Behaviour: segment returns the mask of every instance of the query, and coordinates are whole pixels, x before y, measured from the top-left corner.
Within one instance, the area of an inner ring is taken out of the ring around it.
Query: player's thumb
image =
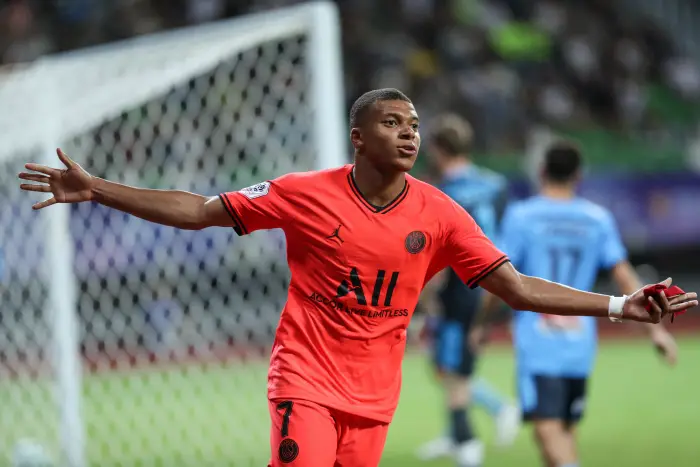
[[[73,167],[74,163],[59,147],[56,151],[59,158],[64,165],[69,169]]]
[[[665,287],[670,287],[672,283],[672,278],[670,277],[659,283],[662,285],[667,286]]]

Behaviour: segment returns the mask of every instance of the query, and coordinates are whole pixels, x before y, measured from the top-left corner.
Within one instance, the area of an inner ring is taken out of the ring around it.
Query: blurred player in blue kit
[[[591,290],[600,271],[609,270],[614,281],[623,294],[630,295],[642,286],[628,259],[612,214],[602,207],[576,196],[576,188],[582,173],[582,157],[576,146],[560,141],[546,150],[541,175],[541,193],[526,200],[512,203],[507,209],[501,225],[501,247],[516,267],[524,273],[584,290]],[[593,368],[597,346],[597,319],[590,317],[547,317],[526,311],[515,311],[513,333],[517,372],[517,388],[524,420],[533,424],[535,439],[546,467],[579,467],[575,427],[585,412],[587,382]],[[677,348],[674,339],[662,324],[645,324],[653,343],[671,365],[676,362]],[[488,294],[471,336],[472,346],[477,347],[483,342],[484,328],[483,319],[496,308],[500,301]]]
[[[470,383],[475,367],[475,356],[469,344],[469,332],[474,318],[481,305],[483,295],[480,289],[470,289],[452,269],[446,269],[434,277],[425,288],[421,298],[422,306],[428,312],[427,326],[431,341],[433,361],[443,387],[448,411],[449,429],[446,436],[431,441],[419,448],[418,455],[424,461],[452,454],[460,467],[480,466],[483,461],[483,444],[475,435],[469,416],[469,406],[473,404],[486,410],[495,420],[497,432],[496,440],[499,445],[511,444],[517,435],[520,421],[520,412],[485,381],[481,377]],[[507,200],[507,186],[505,178],[493,172],[475,166],[468,157],[473,136],[470,124],[457,115],[446,115],[437,119],[428,143],[430,161],[440,178],[438,186],[442,191],[468,211],[487,236],[494,236],[497,223]]]

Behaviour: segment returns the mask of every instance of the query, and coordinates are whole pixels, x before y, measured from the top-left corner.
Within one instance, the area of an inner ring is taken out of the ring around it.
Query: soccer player
[[[630,264],[612,215],[604,208],[576,196],[575,191],[581,176],[582,157],[578,149],[569,143],[561,142],[552,145],[546,152],[541,174],[542,182],[540,194],[527,200],[512,204],[505,214],[502,225],[502,247],[514,265],[523,273],[584,290],[590,290],[600,270],[610,270],[614,280],[623,294],[633,294],[640,286],[636,273]],[[594,364],[597,343],[596,320],[590,317],[540,315],[524,311],[518,311],[515,316],[513,330],[517,367],[518,391],[525,421],[533,422],[535,439],[547,467],[577,467],[576,426],[581,419],[586,405],[586,383]],[[676,361],[677,349],[673,338],[661,324],[646,324],[651,339],[671,365]],[[499,302],[491,296],[485,305],[484,315]],[[478,341],[483,330],[475,328],[473,341]],[[517,306],[515,310],[527,310],[531,308]]]
[[[449,415],[449,435],[430,441],[418,449],[418,457],[427,460],[452,454],[462,466],[480,466],[483,462],[483,443],[475,437],[468,411],[471,404],[482,407],[496,422],[498,444],[505,445],[512,443],[519,429],[520,412],[484,380],[478,377],[470,387],[470,381],[475,365],[475,357],[468,339],[470,328],[482,298],[481,289],[469,289],[453,269],[447,269],[435,275],[423,291],[421,302],[432,315],[432,332],[433,360],[441,382]],[[468,212],[487,236],[493,236],[507,199],[507,184],[504,177],[473,164],[469,156],[473,133],[470,124],[458,115],[450,114],[437,118],[428,142],[430,162],[439,175],[438,187]]]
[[[65,170],[29,163],[19,179],[38,183],[20,185],[23,190],[50,193],[54,196],[33,206],[38,210],[57,203],[96,202],[160,224],[185,229],[231,227],[240,235],[263,229],[282,228],[287,238],[287,254],[291,275],[288,300],[281,315],[271,353],[267,387],[271,422],[271,466],[322,467],[377,467],[398,400],[401,383],[401,364],[406,343],[406,330],[424,284],[436,273],[451,266],[470,287],[480,286],[502,298],[513,308],[562,315],[611,316],[645,322],[658,322],[666,315],[698,305],[694,292],[668,299],[662,292],[647,300],[642,289],[627,298],[589,293],[518,273],[463,209],[438,190],[407,175],[417,157],[420,141],[418,116],[410,100],[398,90],[384,89],[367,92],[353,104],[350,114],[350,138],[354,148],[355,163],[328,170],[290,174],[243,189],[209,197],[182,191],[138,189],[94,177],[58,149],[58,156]]]

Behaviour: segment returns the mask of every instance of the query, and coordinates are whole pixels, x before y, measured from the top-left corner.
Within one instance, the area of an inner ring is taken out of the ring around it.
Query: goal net
[[[26,67],[0,72],[0,135],[0,320],[0,444],[1,466],[33,456],[47,456],[60,466],[261,466],[267,462],[269,425],[266,400],[266,357],[285,298],[289,277],[281,231],[258,232],[241,239],[230,228],[191,232],[158,226],[91,203],[53,206],[37,214],[30,206],[44,198],[18,190],[16,176],[26,161],[59,164],[54,149],[60,147],[95,176],[143,187],[164,189],[175,188],[210,195],[241,188],[285,173],[340,165],[346,160],[337,11],[331,3],[314,3],[47,58]]]

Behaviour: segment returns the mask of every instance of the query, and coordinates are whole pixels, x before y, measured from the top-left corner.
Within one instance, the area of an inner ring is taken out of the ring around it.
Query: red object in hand
[[[656,284],[648,286],[644,290],[644,294],[646,298],[651,297],[656,297],[660,292],[664,291],[667,298],[671,298],[685,293],[680,287],[673,285],[667,288],[664,284]],[[672,323],[676,314],[681,315],[687,311],[685,310],[681,311],[672,313],[671,318]],[[647,311],[650,311],[651,305],[647,302],[646,307]]]

